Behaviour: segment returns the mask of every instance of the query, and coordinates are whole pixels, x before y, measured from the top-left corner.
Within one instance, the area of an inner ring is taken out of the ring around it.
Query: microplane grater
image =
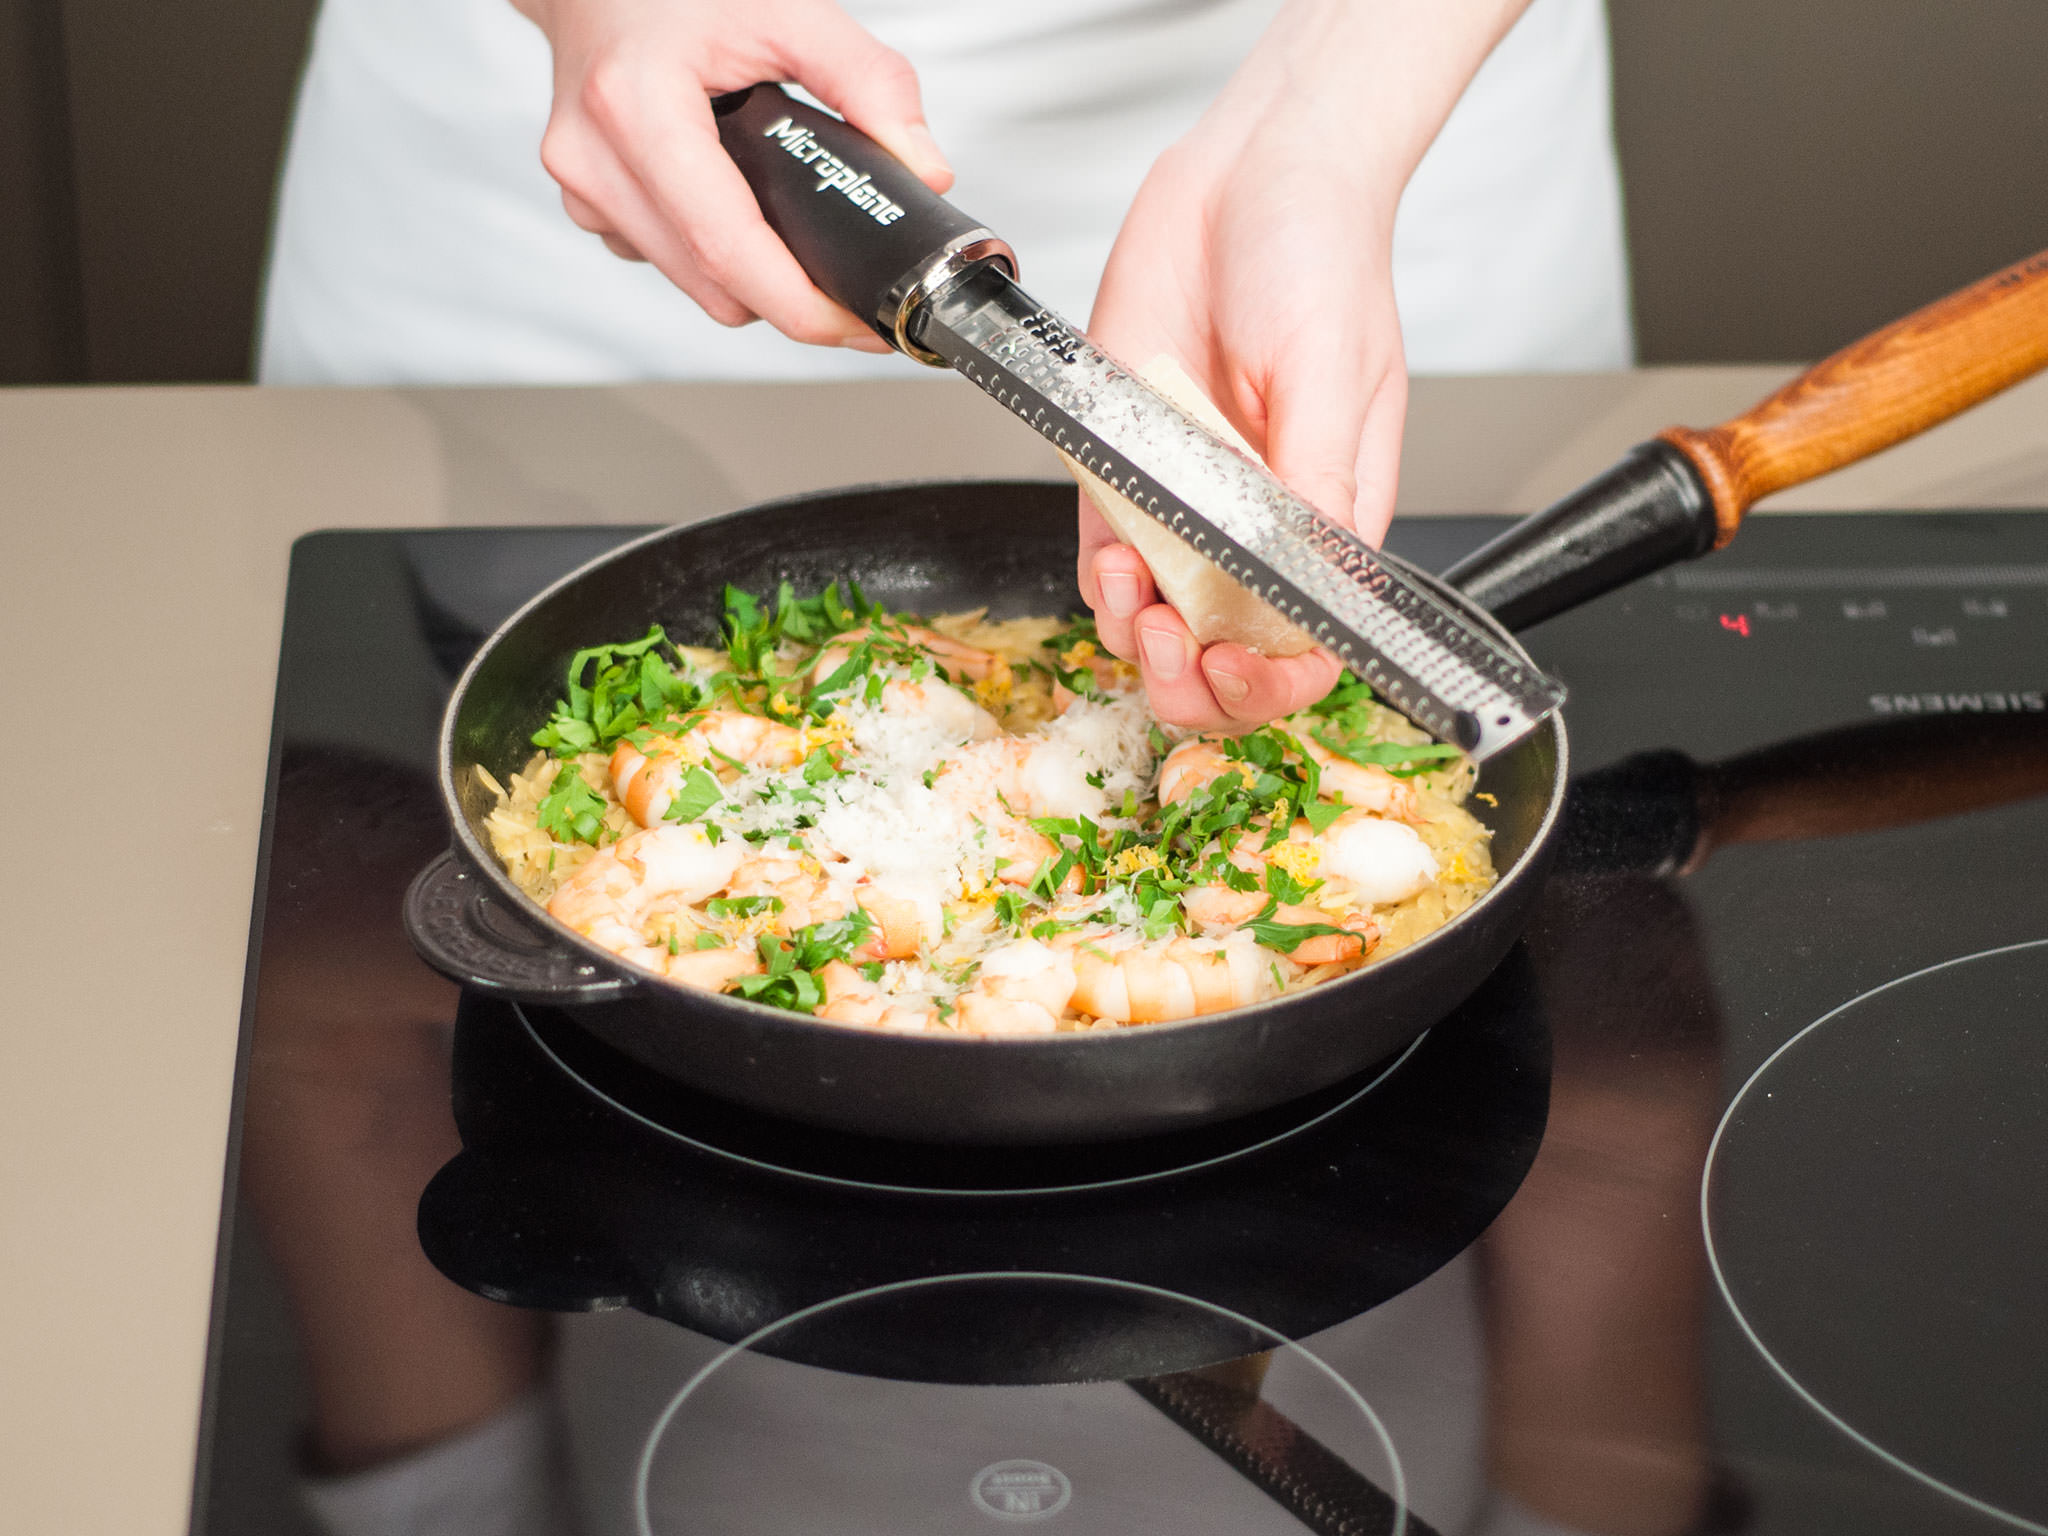
[[[1263,467],[1202,426],[1017,286],[1006,274],[989,265],[936,292],[923,310],[917,340],[1078,462],[1333,651],[1390,706],[1482,761],[1524,737],[1563,702],[1564,688],[1394,569],[1358,536],[1331,524]]]

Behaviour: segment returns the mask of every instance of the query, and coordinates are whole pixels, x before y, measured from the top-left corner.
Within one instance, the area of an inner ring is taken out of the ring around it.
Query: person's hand
[[[1256,123],[1234,144],[1217,144],[1203,130],[1162,157],[1145,182],[1112,253],[1094,311],[1090,334],[1113,355],[1136,367],[1165,352],[1181,362],[1289,485],[1326,516],[1377,543],[1390,520],[1407,385],[1389,271],[1392,196],[1353,169],[1304,157],[1301,138],[1313,128],[1284,115]],[[1161,601],[1140,555],[1117,537],[1083,497],[1080,531],[1081,583],[1107,650],[1138,664],[1155,712],[1168,722],[1205,729],[1243,729],[1303,708],[1329,691],[1339,664],[1321,649],[1286,659],[1262,657],[1232,643],[1200,647],[1179,613]]]
[[[554,104],[540,154],[545,167],[561,186],[568,216],[623,258],[649,261],[721,324],[738,326],[759,318],[798,341],[881,352],[888,347],[872,330],[817,289],[762,217],[751,190],[720,144],[709,98],[763,81],[794,81],[880,143],[937,192],[951,185],[952,175],[925,124],[915,72],[906,60],[877,41],[828,0],[513,0],[547,35],[554,52]]]
[[[1292,488],[1332,520],[1379,544],[1392,515],[1408,386],[1391,272],[1392,225],[1402,188],[1467,80],[1522,7],[1518,0],[1451,0],[1423,9],[1383,0],[1292,0],[1190,135],[1159,158],[1126,216],[1099,289],[1089,334],[1115,357],[1138,369],[1163,352],[1177,359]],[[1079,582],[1107,650],[1139,665],[1153,707],[1164,721],[1202,729],[1243,730],[1305,707],[1331,689],[1341,668],[1326,651],[1273,659],[1227,643],[1201,648],[1177,611],[1162,602],[1140,555],[1118,541],[1084,496],[1081,500]]]

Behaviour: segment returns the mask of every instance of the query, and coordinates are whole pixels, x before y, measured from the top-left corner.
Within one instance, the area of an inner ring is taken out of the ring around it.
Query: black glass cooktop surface
[[[193,1529],[207,1533],[969,1533],[1025,1526],[1056,1532],[1878,1533],[2048,1530],[2048,515],[1763,517],[1727,553],[1614,594],[1527,636],[1536,658],[1569,684],[1574,777],[1559,863],[1528,932],[1493,977],[1403,1055],[1313,1097],[1239,1122],[1114,1146],[984,1150],[893,1144],[781,1123],[654,1079],[557,1012],[459,995],[414,958],[397,921],[404,886],[448,842],[430,777],[437,715],[463,659],[528,594],[635,529],[335,533],[302,540],[294,559]],[[1502,525],[1461,517],[1400,525],[1392,547],[1437,569]]]

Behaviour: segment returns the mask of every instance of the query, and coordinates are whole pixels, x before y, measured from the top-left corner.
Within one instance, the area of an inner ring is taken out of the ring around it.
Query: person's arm
[[[648,260],[721,324],[738,326],[759,318],[798,341],[884,352],[886,346],[869,328],[818,290],[762,218],[754,197],[718,140],[710,98],[764,81],[795,81],[884,146],[938,192],[950,186],[952,175],[925,125],[916,76],[906,59],[883,46],[829,0],[512,0],[546,34],[554,53],[554,103],[541,148],[542,163],[562,188],[567,215],[624,258]]]
[[[1098,293],[1089,332],[1112,355],[1137,368],[1163,353],[1176,358],[1265,456],[1276,473],[1326,515],[1379,543],[1392,513],[1407,386],[1390,266],[1394,213],[1407,181],[1472,76],[1528,0],[1290,0],[1190,134],[1160,157],[1126,216]],[[1161,602],[1137,551],[1119,543],[1083,498],[1079,580],[1108,650],[1139,664],[1156,712],[1174,724],[1225,729],[1263,722],[1307,705],[1335,683],[1338,664],[1322,651],[1278,661],[1230,644],[1200,648],[1178,613]]]

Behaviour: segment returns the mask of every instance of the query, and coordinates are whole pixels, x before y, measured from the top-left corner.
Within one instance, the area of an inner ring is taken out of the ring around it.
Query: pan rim
[[[1030,477],[962,477],[865,483],[797,493],[649,531],[608,550],[550,582],[507,617],[469,657],[450,694],[437,735],[436,778],[458,852],[490,889],[537,938],[570,951],[592,983],[614,978],[622,987],[609,1001],[638,994],[729,1014],[758,1028],[785,1031],[802,1040],[854,1033],[892,1049],[959,1052],[1005,1050],[1012,1054],[1065,1054],[1081,1043],[1237,1028],[1251,1019],[1265,1019],[1356,986],[1364,979],[1432,952],[1533,877],[1563,811],[1569,774],[1569,737],[1562,711],[1552,712],[1537,729],[1550,735],[1557,760],[1546,805],[1521,858],[1471,905],[1434,930],[1384,960],[1315,987],[1198,1017],[1033,1036],[978,1036],[864,1031],[724,994],[687,987],[628,964],[561,923],[515,884],[496,855],[484,846],[463,810],[454,780],[456,720],[476,674],[507,635],[561,592],[607,566],[678,535],[831,498],[954,489],[1063,486],[1066,481]],[[1390,554],[1385,557],[1486,626],[1525,660],[1530,659],[1517,638],[1490,613],[1421,568]]]

